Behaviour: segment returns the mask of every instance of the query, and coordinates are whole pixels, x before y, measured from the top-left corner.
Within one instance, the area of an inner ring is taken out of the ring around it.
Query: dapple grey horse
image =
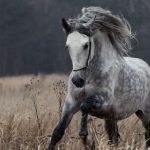
[[[67,36],[66,46],[68,49],[73,65],[73,69],[70,75],[68,83],[68,92],[63,109],[62,117],[53,132],[50,144],[48,149],[53,150],[62,137],[73,116],[77,111],[81,110],[83,114],[82,118],[80,135],[87,137],[87,114],[89,114],[104,119],[106,131],[108,135],[110,143],[118,143],[119,134],[117,125],[117,121],[124,119],[135,113],[141,120],[146,130],[145,134],[146,142],[146,147],[150,147],[150,68],[147,63],[142,60],[137,58],[127,57],[128,51],[131,49],[130,44],[131,39],[134,38],[129,24],[126,19],[112,14],[109,10],[102,9],[101,7],[88,7],[82,9],[82,13],[77,18],[66,20],[63,17],[62,22],[63,28]]]

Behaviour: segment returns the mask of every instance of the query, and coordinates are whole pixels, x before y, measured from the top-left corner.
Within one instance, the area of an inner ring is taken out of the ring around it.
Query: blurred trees
[[[134,42],[134,47],[135,51],[132,52],[133,56],[139,57],[145,60],[150,63],[150,24],[150,1],[148,0],[106,0],[105,1],[101,0],[88,0],[84,1],[78,0],[72,0],[74,1],[66,0],[61,1],[59,0],[12,0],[14,1],[6,0],[0,0],[0,76],[9,75],[15,75],[22,74],[35,73],[36,74],[40,72],[44,73],[61,72],[68,72],[71,68],[71,62],[67,52],[64,47],[65,43],[65,36],[61,29],[60,20],[63,16],[67,18],[76,16],[81,10],[82,6],[92,6],[90,5],[99,6],[112,10],[114,14],[118,14],[122,15],[130,21],[133,30],[137,36],[137,42]]]

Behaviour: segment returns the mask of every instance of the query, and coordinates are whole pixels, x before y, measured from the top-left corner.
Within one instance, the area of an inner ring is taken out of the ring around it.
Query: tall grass
[[[0,150],[45,150],[51,137],[52,131],[59,120],[62,112],[62,105],[63,105],[67,89],[66,83],[67,81],[67,77],[63,75],[52,75],[48,76],[41,75],[37,76],[25,76],[6,78],[1,78],[0,81]],[[104,129],[103,120],[94,117],[90,117],[88,122],[88,128],[90,136],[89,139],[94,140],[96,145],[95,144],[97,150],[110,150],[108,149],[117,150],[144,150],[144,130],[141,123],[135,115],[134,115],[129,118],[119,122],[119,129],[121,136],[120,144],[116,147],[107,145],[108,140]],[[73,119],[71,123],[67,129],[63,138],[57,146],[57,150],[84,150],[84,147],[78,134],[80,125],[80,120],[81,114],[77,113]]]

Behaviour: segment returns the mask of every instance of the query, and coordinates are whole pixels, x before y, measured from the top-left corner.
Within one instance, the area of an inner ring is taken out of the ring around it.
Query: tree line
[[[13,0],[14,1],[6,0],[0,0],[0,75],[4,76],[25,74],[52,73],[56,72],[59,73],[61,72],[66,73],[70,71],[71,67],[71,62],[67,51],[65,48],[65,36],[62,30],[61,26],[60,21],[62,17],[71,18],[69,17],[74,17],[80,12],[82,7],[87,6],[99,6],[110,9],[115,14],[123,15],[130,23],[132,27],[133,31],[136,35],[137,40],[133,41],[133,50],[130,55],[142,58],[150,64],[150,52],[149,48],[150,38],[150,21],[149,17],[150,13],[150,0],[123,0],[125,1],[117,0],[114,1],[110,0],[88,0],[84,1],[78,0],[72,0],[74,1],[66,0],[61,1],[59,0]]]

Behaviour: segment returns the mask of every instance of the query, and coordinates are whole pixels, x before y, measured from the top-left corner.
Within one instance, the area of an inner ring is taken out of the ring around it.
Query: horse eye
[[[83,47],[84,50],[88,49],[88,45],[89,46],[87,42]]]

